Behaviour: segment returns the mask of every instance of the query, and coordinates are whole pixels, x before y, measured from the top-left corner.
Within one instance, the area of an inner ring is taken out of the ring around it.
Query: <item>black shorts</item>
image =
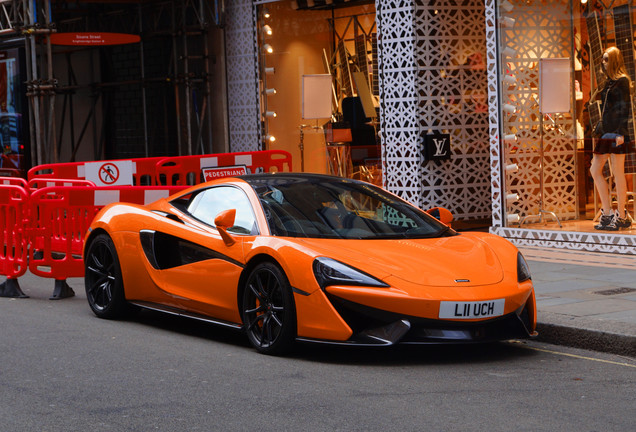
[[[594,146],[593,153],[598,154],[625,154],[633,152],[633,143],[629,141],[624,142],[622,145],[618,146],[616,144],[616,139],[606,139],[600,138],[595,140],[595,144]]]

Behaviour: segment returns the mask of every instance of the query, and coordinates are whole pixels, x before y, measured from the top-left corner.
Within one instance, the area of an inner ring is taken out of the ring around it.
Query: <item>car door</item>
[[[249,199],[243,190],[234,186],[220,186],[204,189],[185,197],[180,197],[178,202],[174,203],[175,209],[181,211],[183,224],[171,224],[171,230],[145,230],[140,234],[145,251],[150,250],[149,259],[153,268],[153,278],[159,287],[174,297],[181,308],[231,322],[240,322],[240,316],[238,312],[236,292],[240,276],[244,266],[243,242],[258,234],[258,227]],[[235,225],[227,229],[236,243],[229,244],[223,239],[214,224],[215,217],[223,210],[236,209]]]

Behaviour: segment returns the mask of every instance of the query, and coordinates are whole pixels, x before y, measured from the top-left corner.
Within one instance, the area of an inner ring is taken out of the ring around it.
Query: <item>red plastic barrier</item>
[[[263,151],[168,157],[157,157],[129,159],[133,164],[133,185],[193,185],[203,182],[202,168],[245,165],[249,173],[279,171],[292,171],[291,153],[280,150],[268,150]],[[71,163],[48,164],[37,166],[28,171],[28,180],[39,178],[74,179],[85,179],[85,162],[75,162]],[[116,160],[102,161],[103,162],[119,162]]]
[[[167,157],[156,163],[156,184],[179,185],[194,185],[204,181],[202,169],[207,168],[234,166],[246,166],[248,173],[292,171],[291,153],[280,150],[270,150],[266,151],[229,153],[195,156]]]
[[[7,276],[10,279],[14,279],[24,274],[27,269],[28,236],[25,217],[28,199],[28,195],[22,186],[14,185],[0,184],[0,274]]]
[[[0,185],[13,185],[21,187],[25,189],[27,189],[28,185],[26,180],[22,178],[18,177],[8,177],[0,176]]]
[[[90,162],[74,162],[70,163],[46,164],[31,168],[28,172],[28,181],[37,178],[77,179],[85,179],[85,164]],[[155,169],[157,162],[166,157],[152,157],[150,158],[140,158],[130,159],[133,164],[133,181],[134,185],[152,185],[155,177]],[[118,162],[118,160],[102,161],[103,162]]]
[[[31,191],[47,187],[62,186],[84,186],[95,187],[95,184],[92,182],[87,180],[73,179],[61,179],[49,177],[36,177],[26,182],[25,180],[25,186]]]
[[[33,274],[58,280],[73,277],[80,277],[84,275],[84,267],[82,257],[83,242],[89,226],[97,212],[104,206],[113,202],[127,202],[141,204],[148,204],[185,188],[181,187],[97,187],[75,186],[68,187],[59,186],[40,189],[33,192],[30,199],[30,212],[33,216],[31,221],[30,236],[33,252],[30,257],[29,268]]]

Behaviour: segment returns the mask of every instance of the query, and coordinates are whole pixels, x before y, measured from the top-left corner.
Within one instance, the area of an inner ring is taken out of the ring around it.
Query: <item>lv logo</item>
[[[433,138],[433,142],[435,147],[435,152],[432,157],[443,157],[447,155],[448,149],[446,145],[446,142],[447,138],[440,138],[442,139]]]
[[[446,160],[451,158],[451,138],[450,134],[446,134],[434,133],[436,134],[425,135],[423,153],[426,160]]]

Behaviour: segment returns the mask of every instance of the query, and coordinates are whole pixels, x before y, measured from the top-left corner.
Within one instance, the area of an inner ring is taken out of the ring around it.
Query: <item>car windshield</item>
[[[456,234],[453,230],[419,209],[373,185],[353,180],[317,175],[291,175],[258,175],[242,177],[253,187],[260,199],[271,233],[276,236],[319,238],[365,239],[428,238]]]

